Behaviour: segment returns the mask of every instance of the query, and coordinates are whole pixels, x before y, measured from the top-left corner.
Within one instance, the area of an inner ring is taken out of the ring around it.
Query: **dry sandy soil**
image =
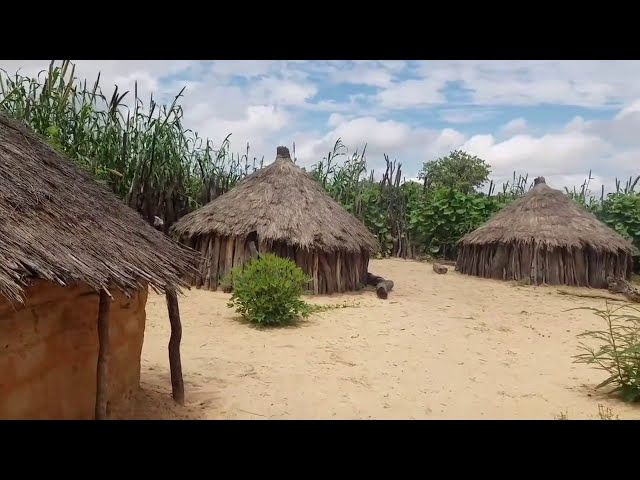
[[[379,300],[372,291],[308,298],[312,303],[352,305],[316,314],[297,328],[257,329],[240,321],[234,311],[225,306],[230,294],[192,290],[179,300],[183,326],[182,359],[187,404],[177,408],[171,401],[167,348],[169,325],[164,297],[151,293],[147,307],[148,319],[142,358],[141,389],[136,408],[136,418],[145,419],[552,419],[564,413],[571,419],[598,419],[599,404],[608,408],[621,419],[640,419],[640,409],[592,390],[603,378],[603,372],[572,362],[572,356],[579,352],[577,335],[585,330],[602,327],[602,320],[588,311],[564,312],[579,306],[605,307],[605,300],[559,295],[556,288],[523,286],[460,275],[451,266],[448,275],[435,275],[430,264],[403,260],[373,260],[369,271],[395,281],[395,287],[387,300]],[[607,294],[602,291],[563,288],[579,294]]]

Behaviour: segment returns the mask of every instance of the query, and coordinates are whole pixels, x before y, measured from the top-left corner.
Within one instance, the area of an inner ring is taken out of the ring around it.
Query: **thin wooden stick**
[[[173,400],[180,405],[184,405],[184,387],[181,364],[180,348],[182,333],[182,329],[179,311],[179,307],[176,292],[168,290],[166,292],[166,298],[171,329],[171,334],[168,347]]]
[[[625,300],[611,296],[601,295],[593,294],[595,295],[585,294],[580,294],[567,291],[558,289],[557,292],[562,295],[572,296],[584,298],[609,300],[610,301],[625,302]]]
[[[108,366],[110,354],[109,349],[109,322],[111,299],[105,290],[101,290],[99,302],[98,325],[98,332],[99,348],[97,364],[97,387],[96,392],[95,415],[95,420],[106,420],[108,414],[107,409],[109,392],[108,389]]]

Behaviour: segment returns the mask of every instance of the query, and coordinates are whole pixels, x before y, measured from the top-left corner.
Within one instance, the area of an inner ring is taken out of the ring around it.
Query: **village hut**
[[[535,285],[544,284],[559,284],[600,288],[607,288],[607,277],[629,279],[632,271],[632,256],[635,250],[629,241],[607,226],[563,192],[550,188],[543,177],[537,177],[530,191],[501,210],[480,227],[464,236],[459,242],[456,269],[462,273],[488,278],[507,280],[525,281]]]
[[[247,176],[232,189],[199,209],[185,216],[172,227],[172,232],[179,240],[202,254],[198,275],[191,279],[192,285],[209,290],[217,290],[220,279],[237,265],[243,265],[253,254],[269,252],[291,259],[314,280],[306,287],[315,294],[321,294],[357,290],[366,283],[370,255],[379,250],[378,242],[363,224],[332,199],[312,176],[294,164],[286,147],[278,147],[275,162]]]
[[[181,330],[176,296],[184,284],[180,277],[194,269],[197,255],[156,230],[83,170],[18,121],[0,113],[0,419],[86,419],[125,418],[131,414],[132,397],[139,388],[141,351],[144,335],[148,286],[166,294],[171,317],[170,364],[174,399],[184,401],[179,349]]]

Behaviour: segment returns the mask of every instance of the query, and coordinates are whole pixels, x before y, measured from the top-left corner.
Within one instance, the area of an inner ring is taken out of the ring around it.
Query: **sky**
[[[211,140],[217,147],[230,132],[232,151],[244,153],[249,142],[250,156],[272,162],[278,145],[294,147],[299,165],[311,166],[327,155],[339,137],[352,153],[366,146],[368,168],[380,172],[385,164],[384,154],[401,163],[405,178],[416,178],[423,164],[459,149],[482,158],[491,165],[491,178],[500,185],[514,174],[545,177],[548,184],[555,188],[580,186],[592,170],[591,190],[597,193],[603,183],[607,192],[614,188],[616,177],[623,181],[640,173],[640,61],[596,60],[591,61],[503,60],[338,61],[232,60],[207,61],[185,60],[76,60],[76,76],[92,84],[100,71],[103,93],[110,95],[115,84],[121,92],[132,89],[136,80],[141,98],[148,99],[151,91],[159,102],[170,103],[183,86],[184,126]],[[0,60],[0,69],[34,76],[49,65],[49,60]]]

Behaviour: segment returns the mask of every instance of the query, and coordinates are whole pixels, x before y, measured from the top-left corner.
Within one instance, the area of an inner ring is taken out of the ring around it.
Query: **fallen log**
[[[376,285],[376,291],[378,298],[385,299],[388,297],[388,291],[389,293],[392,289],[394,285],[393,281],[389,280],[384,280],[386,281],[381,282]]]
[[[369,272],[367,274],[367,285],[371,285],[375,287],[378,298],[385,299],[388,297],[388,293],[392,290],[394,286],[394,282],[391,280],[387,280],[382,277],[374,275]]]
[[[438,263],[434,263],[433,266],[433,271],[438,274],[446,274],[448,271],[447,267]]]

